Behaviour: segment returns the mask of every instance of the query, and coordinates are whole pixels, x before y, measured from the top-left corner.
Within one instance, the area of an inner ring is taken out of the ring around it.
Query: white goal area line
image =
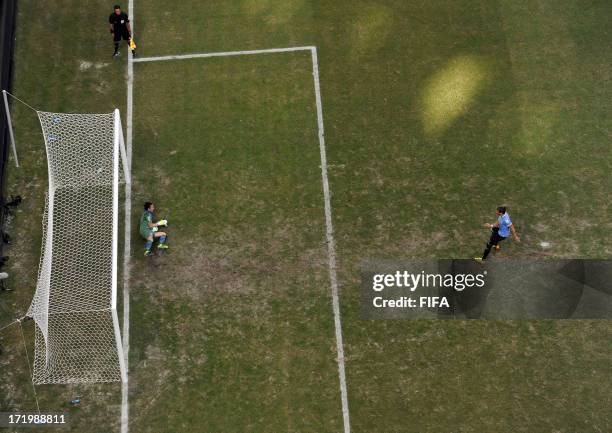
[[[350,424],[344,354],[336,266],[336,252],[332,220],[331,194],[328,177],[322,103],[321,97],[319,73],[317,50],[316,46],[302,46],[298,47],[277,48],[254,50],[201,53],[132,58],[128,59],[128,141],[128,160],[130,160],[132,143],[133,87],[133,63],[139,63],[206,58],[279,53],[310,51],[312,60],[314,89],[315,93],[321,165],[321,173],[323,190],[326,228],[326,239],[328,254],[329,276],[330,280],[335,330],[337,356],[344,429],[344,433],[350,433]],[[127,427],[123,428],[123,417],[122,419],[122,432],[127,433]],[[133,16],[133,11],[129,14]]]

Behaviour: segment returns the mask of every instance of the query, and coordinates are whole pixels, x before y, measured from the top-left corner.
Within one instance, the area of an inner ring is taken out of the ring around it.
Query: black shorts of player
[[[491,231],[491,235],[489,243],[493,246],[499,245],[497,244],[507,238],[500,235],[499,234],[499,229],[498,227],[494,227]]]
[[[124,40],[129,41],[130,37],[130,35],[127,29],[124,29],[124,30],[117,32],[116,30],[114,33],[114,42],[119,42],[123,39]]]

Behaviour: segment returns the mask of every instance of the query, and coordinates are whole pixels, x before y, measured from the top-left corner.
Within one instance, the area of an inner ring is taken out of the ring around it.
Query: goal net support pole
[[[122,164],[122,167],[126,186],[131,184],[131,171],[129,167],[128,162],[125,144],[123,131],[121,121],[119,109],[115,109],[114,113],[115,119],[115,125],[118,129],[118,132],[115,132],[116,136],[118,135],[119,145],[119,153]]]
[[[5,111],[6,121],[9,133],[10,140],[16,167],[19,167],[18,157],[17,156],[16,147],[13,130],[11,117],[6,90],[2,90],[3,99]]]

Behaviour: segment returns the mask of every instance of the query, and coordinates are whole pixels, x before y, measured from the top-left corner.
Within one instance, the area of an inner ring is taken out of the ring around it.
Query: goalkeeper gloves
[[[168,225],[168,221],[166,219],[162,219],[157,222],[157,226],[161,226],[164,227]]]
[[[152,230],[152,232],[157,232],[158,231],[158,227],[154,226],[156,227],[154,227],[150,230]]]

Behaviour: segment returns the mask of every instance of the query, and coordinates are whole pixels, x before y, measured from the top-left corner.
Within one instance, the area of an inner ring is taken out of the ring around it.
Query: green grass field
[[[406,1],[366,2],[285,0],[182,1],[176,6],[155,0],[135,2],[134,22],[140,57],[314,45],[318,52],[337,257],[351,430],[355,432],[474,433],[583,433],[612,431],[611,323],[607,321],[365,321],[360,318],[360,266],[364,260],[422,257],[472,257],[481,251],[487,235],[481,226],[501,203],[507,205],[524,242],[505,244],[500,257],[612,257],[608,198],[612,193],[610,53],[607,37],[612,20],[612,9],[605,1]],[[327,252],[316,110],[310,52],[299,52],[134,64],[132,248],[130,280],[130,432],[340,432],[343,424]],[[103,2],[51,1],[43,8],[32,0],[19,1],[14,94],[46,111],[107,112],[118,106],[126,122],[126,52],[114,61],[106,21],[112,5]],[[9,168],[9,192],[24,195],[24,202],[8,226],[15,241],[8,249],[14,293],[0,293],[0,327],[25,312],[35,288],[46,180],[46,157],[35,115],[19,105],[13,105],[21,169]],[[41,411],[70,410],[72,431],[119,432],[121,388],[117,385],[38,387]],[[35,410],[35,402],[18,327],[0,332],[4,354],[0,356],[0,411]],[[157,203],[159,216],[168,216],[171,250],[165,255],[145,260],[136,224],[143,201],[151,199]],[[23,325],[32,357],[32,322]],[[67,403],[77,392],[84,400],[78,408]]]

